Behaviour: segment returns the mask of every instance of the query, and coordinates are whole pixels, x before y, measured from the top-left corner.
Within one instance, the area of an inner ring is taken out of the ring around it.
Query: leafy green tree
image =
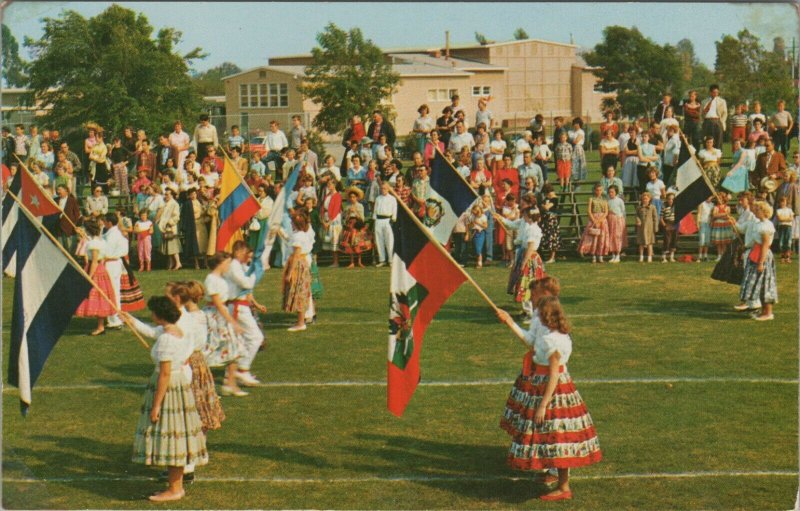
[[[392,65],[385,57],[380,48],[364,37],[360,29],[354,28],[347,32],[330,22],[323,32],[317,34],[318,45],[312,49],[312,63],[306,67],[304,83],[300,88],[301,93],[321,107],[313,122],[314,127],[329,133],[336,133],[344,129],[349,118],[357,114],[366,115],[380,106],[382,100],[389,99],[399,82],[399,75],[392,70]]]
[[[153,29],[145,16],[117,5],[113,5],[97,16],[87,19],[74,11],[64,11],[59,18],[44,18],[44,34],[40,40],[26,39],[24,45],[29,48],[34,59],[30,65],[30,86],[39,100],[53,106],[44,121],[66,130],[78,128],[91,120],[109,130],[117,132],[127,124],[146,130],[150,134],[170,128],[175,119],[182,119],[188,123],[196,117],[201,107],[199,94],[188,73],[191,60],[204,57],[198,47],[182,56],[173,49],[181,37],[181,33],[171,28],[163,28],[152,38]]]
[[[19,44],[10,29],[4,24],[2,24],[2,77],[7,85],[13,87],[23,87],[27,85],[28,78],[25,73],[26,64],[19,54]]]
[[[669,45],[661,46],[646,37],[636,28],[629,28],[618,26],[609,26],[603,30],[603,40],[583,56],[587,63],[596,68],[593,72],[599,78],[598,85],[603,92],[615,91],[623,113],[630,115],[650,114],[660,100],[661,94],[668,91],[678,94],[684,88],[684,77],[682,73],[681,58],[675,48]]]
[[[682,77],[686,90],[682,90],[674,91],[678,94],[685,94],[689,89],[703,90],[716,81],[713,71],[711,70],[697,58],[693,44],[690,40],[683,38],[674,46],[677,52],[681,61]]]
[[[192,78],[200,94],[204,96],[213,95],[224,95],[224,85],[223,78],[227,76],[241,72],[241,69],[235,64],[229,62],[225,62],[215,67],[211,68],[204,72],[196,73]]]
[[[517,28],[514,33],[513,36],[515,40],[524,40],[529,39],[529,36],[527,32],[522,28]]]
[[[490,44],[489,43],[489,41],[484,34],[477,32],[476,31],[474,35],[476,42],[477,42],[482,45]]]

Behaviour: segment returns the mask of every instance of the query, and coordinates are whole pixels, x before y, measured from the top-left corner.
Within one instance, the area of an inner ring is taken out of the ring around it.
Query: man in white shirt
[[[384,182],[381,186],[381,193],[375,200],[373,217],[375,221],[375,226],[374,228],[379,260],[377,267],[381,267],[385,265],[388,260],[391,265],[391,259],[393,252],[394,240],[391,222],[396,221],[398,207],[396,198],[390,194],[390,183]]]
[[[210,146],[215,147],[219,145],[217,130],[215,126],[209,122],[209,118],[208,114],[202,114],[200,117],[200,123],[195,128],[193,135],[193,142],[197,150],[197,153],[201,159],[205,158],[208,154],[207,149]]]
[[[250,295],[256,283],[256,274],[246,275],[246,265],[248,257],[248,245],[240,240],[235,242],[232,248],[232,260],[228,271],[225,275],[225,279],[228,283],[229,295],[228,307],[231,315],[243,329],[244,351],[238,360],[237,380],[245,386],[253,386],[261,383],[250,371],[251,365],[264,339],[263,335],[252,313]]]
[[[541,167],[533,162],[531,151],[525,151],[523,154],[523,164],[518,167],[519,177],[519,182],[521,187],[521,191],[523,195],[530,192],[539,193],[543,187],[544,179]],[[533,178],[536,185],[535,190],[530,190],[524,189],[524,183],[528,177]]]
[[[461,120],[456,123],[456,133],[451,136],[448,149],[454,154],[460,153],[462,147],[468,147],[471,152],[476,144],[471,133],[467,132],[464,124]]]
[[[118,217],[116,213],[107,213],[104,217],[104,223],[106,231],[103,236],[106,245],[105,252],[105,266],[113,288],[116,307],[120,311],[121,303],[120,289],[121,287],[121,277],[124,269],[122,258],[128,255],[129,251],[129,242],[127,238],[123,236],[118,226]],[[122,322],[117,313],[107,318],[108,328],[115,329],[122,327]]]
[[[726,123],[728,115],[726,101],[719,96],[719,86],[714,84],[709,87],[710,97],[706,98],[702,103],[702,110],[704,119],[703,124],[703,132],[704,136],[711,136],[714,140],[714,147],[718,149],[722,149],[722,140],[723,134],[726,128]]]
[[[267,168],[269,173],[274,175],[278,172],[277,164],[282,160],[281,155],[282,150],[290,145],[285,134],[279,128],[278,121],[270,121],[270,131],[266,135],[264,142],[267,153],[262,161]]]

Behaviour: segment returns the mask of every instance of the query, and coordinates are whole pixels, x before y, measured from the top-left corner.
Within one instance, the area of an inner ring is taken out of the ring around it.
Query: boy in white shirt
[[[705,201],[698,206],[697,215],[697,221],[699,230],[698,251],[698,263],[704,260],[708,260],[708,250],[710,245],[711,229],[711,213],[714,207],[713,196],[709,196]]]

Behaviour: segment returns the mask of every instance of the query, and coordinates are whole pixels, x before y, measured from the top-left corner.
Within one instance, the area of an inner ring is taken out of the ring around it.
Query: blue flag
[[[47,358],[68,324],[76,309],[87,296],[92,285],[70,262],[61,250],[37,228],[24,210],[20,208],[14,234],[16,247],[16,271],[11,328],[11,344],[9,360],[8,383],[19,388],[22,414],[26,414],[31,402],[31,390],[42,371]]]

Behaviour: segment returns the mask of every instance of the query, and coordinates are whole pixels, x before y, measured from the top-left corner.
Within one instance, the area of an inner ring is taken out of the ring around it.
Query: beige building
[[[437,117],[454,94],[458,94],[466,111],[468,124],[474,125],[478,98],[491,97],[489,107],[497,121],[497,126],[514,129],[526,127],[533,116],[540,112],[548,120],[555,116],[575,117],[579,115],[589,122],[601,119],[600,104],[606,94],[594,91],[596,78],[580,56],[575,45],[529,39],[509,42],[426,48],[390,49],[384,53],[400,77],[400,83],[390,101],[397,116],[393,120],[398,136],[410,133],[419,105],[427,103]],[[267,129],[270,120],[278,120],[283,127],[287,126],[292,115],[300,114],[307,125],[319,108],[309,100],[303,99],[297,89],[303,78],[304,67],[312,62],[310,54],[269,58],[269,65],[248,70],[225,78],[227,125],[239,124],[251,132]]]

